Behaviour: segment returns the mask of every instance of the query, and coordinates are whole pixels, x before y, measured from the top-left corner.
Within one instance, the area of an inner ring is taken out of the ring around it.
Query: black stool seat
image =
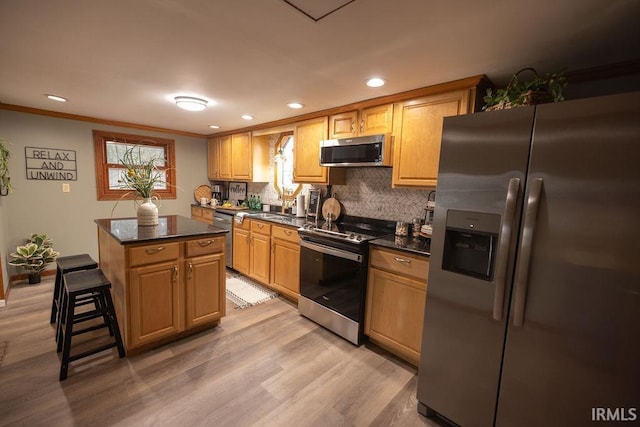
[[[125,352],[110,291],[111,284],[100,269],[92,269],[63,274],[63,288],[59,324],[59,338],[57,348],[58,352],[62,351],[60,375],[60,382],[67,377],[69,363],[88,356],[117,346],[120,358],[125,357]],[[97,330],[102,328],[109,328],[110,335],[114,337],[113,341],[73,356],[70,354],[72,338],[73,336]],[[97,318],[102,318],[104,322],[74,331],[74,324]],[[87,303],[87,301],[95,301],[95,309],[88,311],[76,313],[75,309],[79,306]]]
[[[59,257],[56,259],[57,269],[53,296],[51,312],[50,323],[57,322],[60,305],[60,299],[62,292],[62,279],[63,275],[70,272],[97,268],[98,264],[87,254],[80,254],[71,256]],[[58,338],[56,335],[56,341]]]

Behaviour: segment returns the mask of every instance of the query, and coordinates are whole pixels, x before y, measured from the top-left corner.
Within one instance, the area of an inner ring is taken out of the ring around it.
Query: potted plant
[[[0,139],[0,195],[5,196],[9,193],[12,189],[10,182],[9,172],[8,167],[8,160],[10,156],[10,152],[6,146],[6,141]]]
[[[555,73],[547,73],[544,77],[540,77],[533,68],[524,68],[513,75],[508,85],[504,88],[498,89],[494,92],[491,88],[487,89],[486,94],[483,99],[485,102],[484,110],[488,111],[506,109],[521,106],[532,105],[550,102],[558,102],[564,100],[562,90],[568,83],[563,71]],[[531,71],[535,76],[529,80],[522,80],[517,77],[525,71]]]
[[[21,267],[29,272],[29,283],[32,284],[40,283],[41,279],[41,272],[45,269],[47,264],[54,262],[59,255],[53,248],[53,241],[44,234],[40,235],[36,234],[32,234],[25,245],[16,247],[16,252],[10,254],[12,260],[8,262],[11,265]]]

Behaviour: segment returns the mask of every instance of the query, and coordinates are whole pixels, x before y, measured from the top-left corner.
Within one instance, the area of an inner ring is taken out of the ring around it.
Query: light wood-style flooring
[[[140,355],[119,359],[115,349],[72,363],[67,381],[58,382],[60,361],[55,349],[54,328],[49,323],[53,278],[49,276],[39,285],[17,284],[10,289],[6,308],[0,308],[0,425],[57,426],[366,426],[437,426],[434,422],[419,415],[416,409],[416,369],[372,345],[355,346],[299,315],[295,306],[280,298],[246,309],[229,309],[220,326]]]

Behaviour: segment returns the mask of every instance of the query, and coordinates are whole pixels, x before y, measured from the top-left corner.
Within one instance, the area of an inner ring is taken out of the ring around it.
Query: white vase
[[[151,226],[158,225],[158,208],[153,199],[157,200],[157,196],[153,196],[150,198],[144,198],[142,203],[138,205],[137,210],[137,222],[139,226]]]

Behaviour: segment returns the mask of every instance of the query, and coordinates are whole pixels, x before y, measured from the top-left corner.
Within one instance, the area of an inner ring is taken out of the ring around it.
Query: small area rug
[[[226,279],[226,297],[240,308],[244,308],[259,304],[274,298],[279,295],[275,292],[270,291],[249,280],[242,277],[234,277]]]

